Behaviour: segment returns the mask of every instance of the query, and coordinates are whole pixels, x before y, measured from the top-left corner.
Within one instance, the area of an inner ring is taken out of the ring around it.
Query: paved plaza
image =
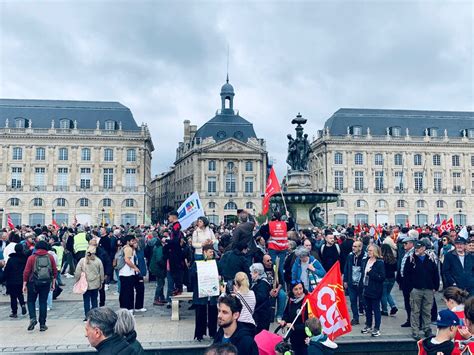
[[[82,297],[72,293],[73,279],[64,279],[66,285],[62,294],[53,304],[53,309],[48,312],[47,323],[49,329],[45,332],[39,332],[39,325],[31,332],[26,330],[29,323],[28,316],[19,316],[17,320],[9,318],[10,311],[9,296],[0,296],[0,332],[1,336],[0,351],[5,352],[68,352],[93,350],[84,335],[83,308]],[[183,302],[180,309],[181,321],[171,321],[171,310],[163,306],[152,306],[155,287],[155,283],[146,283],[145,302],[147,312],[135,314],[136,319],[138,338],[145,349],[150,348],[167,348],[202,347],[211,341],[207,337],[201,344],[193,340],[194,328],[194,311],[188,310],[189,304]],[[401,292],[394,288],[393,292],[399,309],[397,317],[382,317],[381,336],[377,338],[372,338],[368,335],[363,335],[359,332],[363,325],[355,326],[352,332],[338,339],[339,343],[366,340],[378,342],[395,341],[410,339],[410,328],[401,328],[400,325],[406,320]],[[111,285],[107,293],[106,305],[118,310],[118,297],[115,285]],[[441,294],[437,293],[438,306],[445,307],[441,302]],[[364,317],[360,317],[363,324]],[[274,330],[275,324],[271,324]]]

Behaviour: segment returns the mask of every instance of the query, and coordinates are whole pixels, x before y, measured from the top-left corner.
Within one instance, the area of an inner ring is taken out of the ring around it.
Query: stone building
[[[153,208],[158,219],[163,219],[168,211],[176,208],[190,196],[193,192],[197,191],[203,203],[206,214],[212,222],[226,221],[235,217],[238,209],[246,209],[250,212],[258,214],[261,210],[261,196],[265,188],[267,165],[267,153],[264,140],[257,137],[252,124],[243,118],[234,109],[234,89],[227,79],[221,90],[221,110],[217,111],[215,116],[199,128],[188,120],[184,121],[183,141],[178,144],[174,165],[170,170],[156,177],[152,182],[152,188],[154,192]]]
[[[310,165],[313,183],[317,191],[340,192],[339,203],[326,206],[325,217],[328,223],[379,223],[416,224],[433,223],[438,213],[441,219],[453,217],[454,224],[474,224],[474,202],[472,198],[474,191],[474,112],[445,112],[401,110],[355,109],[340,109],[328,119],[312,145],[314,153]]]
[[[150,176],[151,154],[154,149],[147,125],[138,126],[128,108],[117,102],[98,102],[1,99],[0,104],[0,203],[3,226],[6,222],[6,214],[10,215],[15,224],[50,224],[54,216],[56,222],[72,224],[75,215],[79,223],[97,224],[104,220],[109,223],[142,223],[151,210]]]

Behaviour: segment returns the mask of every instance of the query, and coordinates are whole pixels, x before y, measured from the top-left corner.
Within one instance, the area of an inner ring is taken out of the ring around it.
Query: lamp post
[[[3,227],[3,217],[4,209],[2,208],[0,208],[0,229],[4,228]]]
[[[459,209],[458,213],[459,211],[459,224],[462,225],[463,225],[462,215],[461,212],[462,214],[462,209]]]
[[[216,222],[215,208],[214,210],[213,208],[213,223],[217,225],[218,223],[218,221]],[[218,218],[216,219],[218,220]]]
[[[378,221],[377,216],[378,211],[376,208],[374,212],[375,212],[375,225],[377,226],[378,225]]]
[[[102,211],[101,221],[101,225],[104,226],[105,224],[105,208],[102,208],[101,213]]]
[[[416,225],[419,226],[420,224],[420,217],[419,213],[420,215],[420,210],[417,210],[416,221]]]

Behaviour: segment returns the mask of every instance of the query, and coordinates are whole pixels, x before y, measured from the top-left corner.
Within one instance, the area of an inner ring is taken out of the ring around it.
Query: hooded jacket
[[[38,256],[49,255],[50,260],[52,268],[53,275],[53,279],[57,279],[57,268],[56,263],[53,256],[50,254],[48,254],[48,251],[43,249],[37,249],[32,255],[28,257],[26,265],[24,270],[23,277],[23,281],[25,282],[29,282],[33,278],[33,274],[35,265],[36,257]]]
[[[4,271],[4,276],[7,286],[21,285],[23,281],[23,274],[26,264],[27,260],[27,256],[23,254],[14,253],[10,254],[9,261],[6,265]]]
[[[128,344],[133,348],[135,352],[133,353],[138,354],[144,354],[144,350],[142,346],[138,340],[137,339],[137,334],[135,330],[131,330],[133,331],[126,335],[125,334],[125,339]]]
[[[418,349],[418,355],[437,355],[439,351],[444,355],[451,355],[454,348],[454,343],[451,341],[445,341],[439,344],[435,344],[430,341],[436,336],[432,336],[423,340],[419,340],[417,343]]]
[[[236,330],[229,339],[229,342],[233,344],[238,350],[238,354],[253,355],[258,355],[259,353],[257,345],[254,340],[254,335],[252,332],[253,330],[248,327],[242,326],[241,322],[237,322],[237,328]],[[224,333],[222,328],[219,329],[214,339],[214,344],[222,343],[223,341]]]
[[[327,335],[323,334],[311,337],[308,347],[308,355],[334,355],[337,348],[337,344],[328,339]]]

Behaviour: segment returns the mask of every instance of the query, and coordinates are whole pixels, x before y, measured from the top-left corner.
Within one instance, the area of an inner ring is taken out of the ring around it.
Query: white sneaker
[[[142,309],[137,309],[134,311],[139,312],[145,312],[148,310],[145,308],[140,308]]]
[[[109,290],[109,285],[107,284],[105,284],[104,290],[107,291]]]
[[[67,278],[74,278],[74,276],[68,273],[67,272],[64,276]]]
[[[50,311],[52,309],[49,307],[47,307],[47,311]]]

